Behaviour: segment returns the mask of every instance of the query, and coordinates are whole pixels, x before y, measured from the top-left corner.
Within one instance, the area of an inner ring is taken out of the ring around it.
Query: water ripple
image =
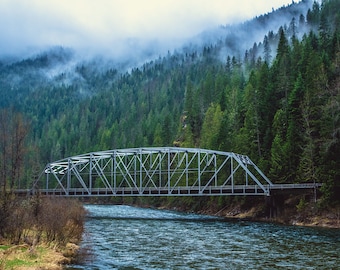
[[[84,264],[73,266],[74,269],[214,269],[336,269],[340,263],[340,231],[283,226],[271,224],[248,222],[230,222],[219,218],[201,215],[181,213],[170,211],[138,208],[127,206],[88,205],[89,217],[86,222],[86,231],[82,245],[83,249],[89,249],[92,253],[91,260],[85,260]]]

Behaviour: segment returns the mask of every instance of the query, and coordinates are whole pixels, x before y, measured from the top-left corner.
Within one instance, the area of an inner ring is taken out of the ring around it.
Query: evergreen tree
[[[318,27],[320,18],[320,4],[316,1],[314,1],[313,5],[312,10],[310,9],[308,10],[307,15],[307,20],[308,24],[315,28]]]
[[[237,150],[250,156],[256,162],[260,159],[262,155],[261,151],[260,130],[259,99],[257,88],[257,80],[255,72],[252,72],[249,79],[247,86],[245,88],[244,102],[244,106],[246,109],[243,128],[242,126],[239,133],[237,137]]]
[[[321,111],[321,107],[323,103],[324,90],[327,86],[327,77],[325,73],[322,61],[316,52],[312,51],[309,55],[309,64],[307,65],[305,77],[305,89],[306,89],[301,106],[304,132],[303,139],[304,140],[303,151],[301,155],[300,166],[299,165],[300,176],[304,181],[308,181],[310,182],[317,181],[317,169],[319,164],[320,154],[320,149]]]
[[[288,164],[287,171],[286,171],[288,182],[295,182],[297,179],[297,171],[298,165],[300,161],[301,149],[303,149],[302,136],[303,131],[302,130],[303,123],[301,110],[300,107],[303,97],[305,91],[304,86],[304,82],[300,73],[297,80],[294,88],[289,97],[288,107],[289,115],[287,132],[286,139],[286,153]]]
[[[264,52],[264,61],[268,63],[266,64],[270,64],[271,62],[271,57],[272,59],[271,53],[271,49],[269,39],[267,35],[266,35],[263,42]]]
[[[218,136],[219,134],[222,122],[223,114],[219,105],[211,104],[208,109],[205,115],[204,121],[202,126],[200,147],[208,149],[214,149],[218,150],[219,146]]]

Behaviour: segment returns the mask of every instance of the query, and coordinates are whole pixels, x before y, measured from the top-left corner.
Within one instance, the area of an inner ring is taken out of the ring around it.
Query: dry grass
[[[1,226],[0,233],[0,270],[5,269],[62,269],[62,265],[66,263],[70,263],[76,256],[78,249],[77,245],[70,243],[78,243],[81,239],[83,231],[83,226],[85,214],[85,210],[79,202],[60,198],[45,198],[33,197],[28,199],[12,198],[9,200],[2,200],[0,205],[5,206],[6,210],[0,213]]]
[[[10,247],[8,246],[0,246],[0,250],[3,247],[0,253],[0,270],[19,269],[23,269],[27,270],[40,269],[40,270],[45,269],[57,270],[62,269],[63,264],[71,262],[71,257],[64,257],[64,250],[60,250],[46,245],[37,245],[34,249],[27,245],[16,245]]]

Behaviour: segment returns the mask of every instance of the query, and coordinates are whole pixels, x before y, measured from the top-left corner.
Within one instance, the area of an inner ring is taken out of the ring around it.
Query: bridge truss
[[[46,166],[43,173],[34,185],[34,189],[44,194],[66,196],[199,196],[240,195],[269,195],[272,183],[252,161],[248,156],[233,153],[193,148],[161,147],[139,148],[123,149],[95,152],[71,157],[50,163]]]

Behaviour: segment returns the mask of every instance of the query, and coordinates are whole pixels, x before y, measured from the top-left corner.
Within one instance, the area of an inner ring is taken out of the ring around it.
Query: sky
[[[133,53],[133,50],[142,49],[146,50],[152,46],[171,49],[182,44],[188,39],[197,35],[203,31],[214,27],[241,22],[271,11],[284,5],[292,4],[292,0],[167,0],[0,0],[0,56],[26,54],[43,50],[51,46],[58,46],[69,47],[90,54],[109,54],[115,56]]]

